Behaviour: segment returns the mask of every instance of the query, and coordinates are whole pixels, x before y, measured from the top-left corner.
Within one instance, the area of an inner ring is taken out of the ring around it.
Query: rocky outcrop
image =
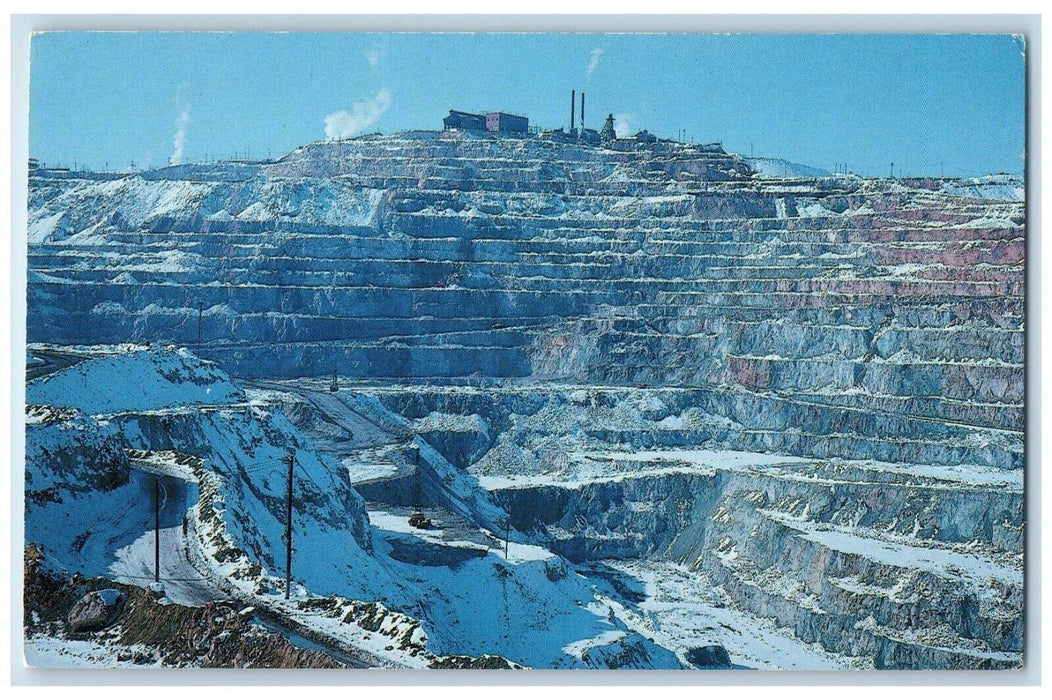
[[[127,597],[116,589],[109,588],[90,592],[84,595],[73,607],[67,615],[67,623],[71,632],[76,633],[100,630],[114,623],[119,615]]]
[[[728,669],[732,667],[731,660],[727,650],[721,646],[717,645],[708,645],[701,647],[695,647],[688,650],[686,654],[686,660],[697,668],[710,669]]]
[[[336,668],[344,665],[318,650],[297,648],[279,634],[269,632],[230,604],[216,603],[194,608],[175,604],[160,604],[146,590],[100,579],[64,581],[37,563],[25,570],[26,637],[41,635],[63,637],[60,621],[68,619],[68,631],[78,639],[96,642],[109,656],[108,667],[127,662],[142,665],[219,668]],[[30,665],[38,665],[31,652],[26,652]]]
[[[681,460],[679,470],[665,471],[644,460],[632,459],[637,471],[575,483],[509,486],[495,492],[517,526],[545,538],[552,548],[577,561],[602,558],[653,558],[679,561],[710,579],[734,605],[793,630],[798,638],[846,656],[871,657],[879,668],[993,668],[1019,665],[1023,639],[1022,534],[1021,482],[968,480],[966,475],[923,476],[889,465],[815,462],[735,463],[724,453],[714,453],[708,474],[689,470],[696,453],[669,453],[665,465]]]

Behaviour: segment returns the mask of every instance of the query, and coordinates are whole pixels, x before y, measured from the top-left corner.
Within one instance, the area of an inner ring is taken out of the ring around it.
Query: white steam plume
[[[325,117],[325,132],[327,139],[333,140],[349,138],[359,133],[372,124],[384,114],[391,105],[391,92],[385,87],[371,100],[355,103],[349,112],[345,110],[330,114]]]
[[[590,58],[589,63],[586,69],[586,77],[590,78],[598,67],[601,58],[604,53],[603,48],[594,48],[590,53]]]
[[[183,161],[187,128],[191,121],[188,105],[180,100],[181,110],[175,121],[175,131],[173,137],[173,150],[169,162],[170,165],[181,165]]]
[[[628,113],[619,113],[614,115],[614,127],[615,133],[618,138],[624,138],[631,135],[632,128],[630,122],[632,118],[632,115]]]
[[[365,58],[371,68],[376,69],[379,63],[381,54],[379,46],[374,45],[367,49],[363,53]]]

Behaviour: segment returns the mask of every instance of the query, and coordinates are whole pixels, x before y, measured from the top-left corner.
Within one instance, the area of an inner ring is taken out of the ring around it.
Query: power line
[[[203,301],[198,301],[198,307],[199,313],[198,315],[196,353],[200,359],[201,354],[202,332],[203,308]]]
[[[114,576],[117,579],[154,580],[154,576],[142,575],[118,574]],[[205,578],[176,578],[166,577],[166,580],[170,582],[206,582],[209,580]]]

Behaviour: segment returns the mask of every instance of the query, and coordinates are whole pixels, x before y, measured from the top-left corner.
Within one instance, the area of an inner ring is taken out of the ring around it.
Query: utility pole
[[[286,531],[285,535],[286,543],[286,574],[285,599],[288,600],[290,596],[291,584],[292,550],[292,509],[293,487],[293,473],[295,461],[295,452],[293,448],[288,455],[288,471],[287,494],[286,521]]]
[[[415,483],[414,500],[414,512],[422,512],[422,507],[421,501],[422,499],[422,483],[419,460],[419,447],[415,444],[411,444],[414,462]]]
[[[893,180],[894,176],[894,163],[892,162],[890,166],[890,176]]]
[[[160,488],[159,477],[155,477],[154,482],[155,540],[155,574],[154,579],[155,583],[159,583],[160,542]]]
[[[196,355],[200,358],[202,338],[202,328],[203,306],[203,301],[198,301],[199,311],[197,329],[197,342]]]

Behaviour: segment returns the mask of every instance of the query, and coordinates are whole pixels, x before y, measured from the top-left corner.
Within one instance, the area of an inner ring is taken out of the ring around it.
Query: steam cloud
[[[331,140],[349,138],[359,133],[371,125],[384,114],[391,105],[391,92],[385,87],[371,100],[355,103],[349,111],[344,110],[330,114],[325,117],[325,133],[327,138]]]
[[[371,68],[377,68],[380,58],[380,48],[374,44],[373,46],[367,49],[363,52],[364,56]]]
[[[586,77],[590,78],[597,68],[604,51],[602,48],[594,48],[590,53],[590,58],[589,63],[586,69]]]
[[[170,165],[182,165],[184,156],[184,147],[186,138],[187,128],[191,120],[189,111],[189,107],[184,101],[180,100],[181,110],[175,121],[175,131],[173,137],[173,150],[169,162]]]
[[[628,113],[619,113],[614,115],[614,129],[617,137],[622,138],[630,136],[632,129],[630,122],[632,115]]]

